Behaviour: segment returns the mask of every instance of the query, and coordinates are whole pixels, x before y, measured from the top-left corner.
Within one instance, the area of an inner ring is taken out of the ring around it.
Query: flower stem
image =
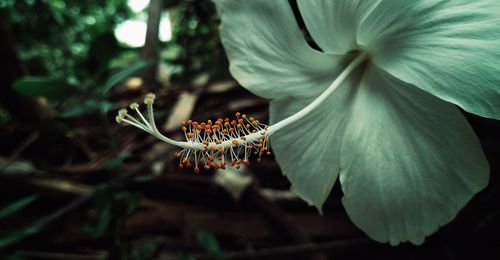
[[[282,120],[270,126],[267,131],[267,134],[270,135],[278,131],[284,127],[293,123],[302,118],[308,114],[315,109],[337,89],[351,73],[354,70],[362,63],[366,60],[367,54],[366,52],[361,52],[341,73],[324,92],[321,93],[315,100],[305,107],[298,112],[289,117]]]

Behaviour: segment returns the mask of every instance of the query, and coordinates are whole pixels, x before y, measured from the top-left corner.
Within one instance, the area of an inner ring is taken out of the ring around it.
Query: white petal
[[[306,42],[296,22],[292,11],[287,0],[248,0],[242,1],[216,0],[217,9],[222,21],[220,28],[222,41],[230,61],[230,71],[240,84],[254,93],[266,98],[297,97],[308,97],[317,95],[325,87],[318,83],[326,81],[331,82],[337,74],[337,66],[342,58],[336,56],[324,54],[313,50]]]
[[[357,50],[359,46],[356,41],[357,30],[360,23],[380,1],[376,0],[372,0],[368,1],[360,0],[336,1],[326,0],[307,0],[303,1],[297,1],[300,11],[309,32],[315,41],[325,52],[330,53],[342,54],[353,50]]]
[[[481,116],[500,119],[500,1],[496,0],[471,1],[467,0],[439,1],[424,1],[403,0],[399,1],[382,1],[361,24],[358,34],[358,42],[366,47],[372,56],[373,62],[394,76],[401,80],[414,85],[442,99],[458,105],[467,111]]]
[[[360,79],[360,68],[347,80],[323,103],[315,110],[300,120],[271,135],[271,148],[283,172],[292,184],[292,190],[311,205],[316,206],[320,212],[322,205],[327,198],[338,176],[340,165],[340,150],[341,140],[347,119],[346,113],[353,98],[353,92]],[[310,103],[313,99],[274,99],[270,105],[270,115],[272,124],[295,113]]]
[[[436,231],[441,226],[452,220],[460,209],[479,191],[487,185],[489,173],[489,167],[476,136],[466,120],[456,107],[410,85],[405,84],[370,64],[357,91],[343,140],[341,152],[341,167],[340,180],[344,194],[343,203],[352,221],[370,237],[381,242],[389,242],[394,245],[406,240],[416,244],[422,244],[425,237]]]

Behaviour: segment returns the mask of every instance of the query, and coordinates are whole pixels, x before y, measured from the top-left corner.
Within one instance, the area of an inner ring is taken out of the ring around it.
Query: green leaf
[[[17,174],[21,175],[32,174],[41,174],[45,173],[45,172],[35,167],[31,161],[25,160],[20,160],[12,162],[9,162],[7,159],[0,157],[0,164],[1,174]]]
[[[44,226],[40,224],[36,224],[29,226],[26,228],[13,232],[11,232],[7,235],[1,236],[0,239],[0,250],[14,244],[27,237],[34,235],[38,233],[42,230]]]
[[[83,104],[79,105],[68,111],[61,113],[61,117],[70,118],[77,117],[90,114],[92,113],[99,112],[104,114],[105,113],[112,107],[112,105],[109,101],[103,100],[95,100],[91,99],[84,102]]]
[[[3,218],[11,215],[21,210],[29,205],[38,198],[38,195],[34,195],[27,197],[13,202],[2,209],[0,209],[0,218]]]
[[[103,236],[105,234],[109,227],[112,221],[112,212],[111,204],[110,204],[100,209],[99,210],[98,215],[91,221],[94,223],[89,223],[84,226],[84,232],[93,237],[94,238],[99,238]]]
[[[144,198],[140,195],[136,194],[130,194],[127,207],[126,209],[126,213],[127,215],[133,213],[139,206],[143,199]]]
[[[141,259],[144,260],[149,259],[153,259],[155,255],[155,254],[159,248],[164,242],[164,241],[161,237],[157,237],[148,241],[137,250],[137,259]]]
[[[64,81],[45,77],[25,77],[19,80],[18,80],[12,85],[12,89],[21,94],[27,96],[43,96],[49,98],[57,98],[63,96],[65,91],[69,89],[70,86],[66,83]]]
[[[100,94],[104,95],[108,93],[112,87],[121,82],[132,76],[138,72],[152,64],[150,62],[140,61],[139,61],[130,66],[115,73],[108,78],[108,79],[102,86],[99,90]]]
[[[208,232],[204,231],[201,231],[197,233],[197,239],[199,244],[212,256],[217,259],[223,259],[223,253],[221,249],[217,240],[214,235]]]

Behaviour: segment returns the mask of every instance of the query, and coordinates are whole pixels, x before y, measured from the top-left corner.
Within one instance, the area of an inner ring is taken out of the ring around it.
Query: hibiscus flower
[[[269,153],[269,137],[277,161],[292,185],[291,189],[303,199],[320,210],[338,178],[343,192],[342,202],[351,220],[373,240],[395,244],[405,241],[420,244],[441,226],[451,221],[470,199],[488,184],[489,166],[474,132],[458,108],[483,117],[500,119],[500,2],[496,0],[423,0],[419,1],[399,0],[322,0],[297,1],[300,13],[310,34],[322,51],[315,50],[308,45],[298,25],[288,0],[215,0],[221,20],[221,38],[230,61],[230,71],[243,87],[270,100],[270,127],[253,118],[236,112],[236,120],[221,119],[204,123],[189,121],[182,124],[187,142],[176,141],[162,135],[155,126],[152,106],[155,95],[146,96],[148,115],[144,117],[135,103],[129,107],[139,115],[137,120],[122,109],[116,119],[137,127],[166,142],[184,148],[178,154],[180,167],[193,167],[199,173],[199,164],[207,169],[226,167],[226,161],[237,167],[248,162],[248,155]]]
[[[230,61],[230,71],[242,86],[260,96],[271,99],[270,107],[271,129],[274,122],[280,122],[271,137],[273,151],[283,172],[291,182],[293,191],[320,210],[338,177],[344,194],[342,202],[352,221],[372,239],[394,245],[404,241],[421,244],[425,237],[452,220],[461,208],[488,183],[489,167],[475,134],[457,107],[479,116],[500,119],[500,1],[447,1],[399,1],[323,0],[296,1],[306,27],[322,51],[315,50],[307,44],[287,0],[215,0],[222,23],[220,27],[222,41]]]

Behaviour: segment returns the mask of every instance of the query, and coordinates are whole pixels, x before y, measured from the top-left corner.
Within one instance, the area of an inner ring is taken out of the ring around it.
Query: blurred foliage
[[[197,235],[197,240],[198,242],[209,255],[215,259],[219,260],[223,259],[223,253],[221,249],[217,240],[214,235],[208,232],[204,231],[199,231]]]
[[[93,196],[96,210],[91,212],[89,216],[89,223],[84,226],[84,232],[93,237],[94,238],[99,238],[102,236],[118,222],[121,218],[130,214],[138,207],[141,201],[141,196],[137,194],[133,194],[126,191],[125,190],[122,183],[118,182],[111,182],[110,184],[97,188],[94,192]]]
[[[218,241],[212,233],[202,230],[198,232],[196,237],[198,244],[209,257],[209,259],[224,260],[224,254],[220,246]],[[177,253],[176,258],[179,260],[193,260],[197,259],[196,257],[183,251]]]
[[[182,1],[166,1],[166,7],[170,14],[173,26],[173,36],[171,41],[167,43],[162,55],[163,61],[170,65],[174,68],[173,81],[186,81],[190,80],[195,76],[201,73],[208,73],[212,75],[219,73],[222,71],[226,72],[228,63],[225,56],[220,42],[218,30],[218,19],[213,2],[209,0],[186,0]]]
[[[8,231],[3,231],[0,235],[0,251],[5,248],[27,237],[35,234],[42,230],[43,225],[38,223],[22,229],[16,229]],[[16,200],[2,209],[0,209],[0,219],[9,217],[13,215],[27,207],[33,203],[37,198],[38,200],[38,195],[34,195]]]
[[[8,123],[11,119],[11,115],[10,115],[9,111],[1,107],[0,108],[0,125]]]
[[[9,216],[26,207],[36,200],[38,197],[38,195],[34,195],[27,197],[13,202],[2,209],[0,209],[0,218],[8,217]]]
[[[108,259],[115,259],[138,260],[145,260],[156,259],[155,255],[160,247],[164,244],[164,240],[160,237],[156,237],[148,240],[143,243],[139,245],[135,246],[130,243],[121,241],[110,253]]]
[[[83,77],[91,76],[88,72],[95,72],[99,61],[103,61],[109,56],[113,56],[114,45],[113,29],[116,24],[128,18],[131,14],[125,0],[111,0],[107,1],[93,0],[82,1],[74,0],[0,0],[0,14],[10,26],[10,30],[13,34],[20,57],[28,65],[30,73],[36,75],[50,75],[57,78],[65,78],[72,83],[76,83]],[[101,50],[106,47],[106,51]]]
[[[128,64],[117,64],[112,61],[122,53],[131,50],[119,45],[114,35],[114,26],[132,16],[125,0],[97,1],[28,0],[19,1],[9,0],[0,0],[0,13],[10,27],[10,31],[13,35],[19,55],[31,75],[38,75],[34,77],[27,77],[18,81],[12,86],[15,91],[27,96],[43,96],[51,100],[51,105],[57,109],[62,117],[75,117],[96,112],[106,113],[111,107],[111,103],[107,101],[106,96],[109,90],[115,85],[149,65],[145,62],[139,61],[123,69],[117,68]]]
[[[130,11],[125,0],[100,1],[26,0],[0,0],[0,14],[10,27],[20,57],[31,76],[20,80],[12,87],[19,93],[29,96],[43,96],[50,99],[52,105],[61,117],[77,117],[95,112],[103,114],[109,111],[112,105],[107,99],[108,92],[112,87],[151,64],[141,61],[136,62],[139,56],[139,50],[125,47],[119,44],[114,35],[114,28],[121,22],[136,17],[144,17],[144,13],[135,15]],[[173,37],[169,42],[162,44],[162,62],[169,66],[173,82],[188,82],[202,73],[213,75],[226,70],[227,62],[218,37],[217,18],[214,5],[210,0],[188,0],[186,1],[165,1],[165,8],[172,22]]]

